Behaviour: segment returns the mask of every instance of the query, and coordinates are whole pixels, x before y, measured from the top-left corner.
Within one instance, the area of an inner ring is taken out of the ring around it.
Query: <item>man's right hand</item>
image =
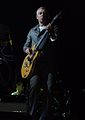
[[[32,49],[31,48],[27,48],[26,51],[27,54],[32,54]]]

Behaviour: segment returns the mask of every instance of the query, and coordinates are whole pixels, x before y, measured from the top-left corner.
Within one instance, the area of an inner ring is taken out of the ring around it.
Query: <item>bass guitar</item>
[[[21,69],[21,74],[22,78],[25,78],[30,77],[33,72],[33,71],[35,67],[36,62],[40,55],[41,55],[41,51],[38,51],[38,49],[42,42],[43,42],[43,46],[44,45],[49,35],[49,34],[48,30],[46,30],[43,35],[42,38],[41,38],[36,46],[35,45],[31,48],[32,50],[32,54],[28,53],[30,54],[26,54],[28,55],[24,58]],[[59,14],[56,15],[52,20],[50,24],[52,25],[54,22],[58,17],[61,13],[60,11]]]

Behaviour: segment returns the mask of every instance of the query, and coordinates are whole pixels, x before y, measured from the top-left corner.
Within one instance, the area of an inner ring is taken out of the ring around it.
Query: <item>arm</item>
[[[49,33],[50,39],[52,42],[56,40],[57,38],[58,33],[58,29],[57,26],[53,26],[49,23],[47,26],[47,29]]]
[[[27,36],[27,38],[25,43],[23,47],[23,51],[26,53],[29,53],[31,51],[32,41],[31,37],[31,33],[29,32]]]

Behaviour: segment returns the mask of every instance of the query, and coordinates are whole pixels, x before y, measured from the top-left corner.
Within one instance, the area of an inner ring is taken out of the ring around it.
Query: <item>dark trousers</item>
[[[47,117],[49,117],[50,109],[51,98],[52,94],[53,84],[55,80],[54,81],[54,77],[52,73],[46,73],[45,75],[44,71],[42,75],[36,75],[36,74],[32,77],[31,78],[29,81],[29,89],[27,95],[28,93],[27,100],[28,110],[29,114],[33,117],[33,120],[37,120],[37,119],[41,120],[45,120],[45,119],[47,120]],[[39,115],[38,117],[37,113],[39,106],[41,110],[40,111]],[[40,107],[40,98],[42,100],[42,104]],[[40,97],[40,92],[42,92],[42,94]]]

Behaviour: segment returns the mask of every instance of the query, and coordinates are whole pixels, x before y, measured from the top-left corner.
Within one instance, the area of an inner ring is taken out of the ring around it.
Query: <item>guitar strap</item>
[[[49,34],[47,30],[44,30],[44,33],[36,46],[35,50],[42,50],[49,36]],[[41,33],[40,34],[41,36]]]

